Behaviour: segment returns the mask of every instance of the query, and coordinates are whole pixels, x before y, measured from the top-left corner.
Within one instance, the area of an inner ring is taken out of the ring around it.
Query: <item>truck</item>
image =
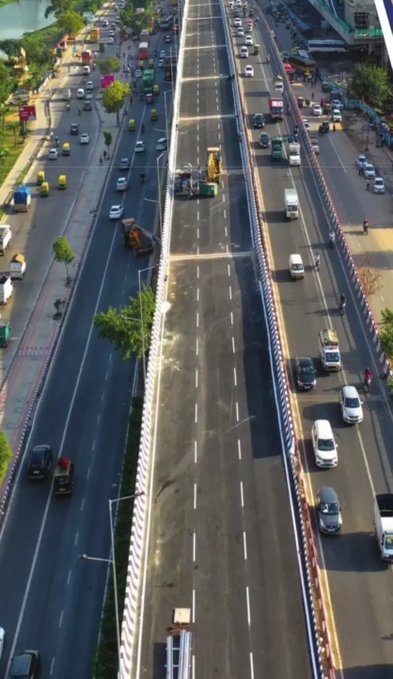
[[[330,328],[327,328],[319,332],[320,356],[322,366],[325,371],[337,371],[341,369],[341,359],[338,336],[335,330]]]
[[[94,42],[99,42],[100,38],[100,31],[99,27],[92,27],[90,31],[90,42],[96,43]]]
[[[207,176],[209,182],[214,182],[219,184],[220,180],[221,166],[221,151],[219,145],[214,147],[207,147]]]
[[[271,158],[274,160],[282,159],[284,156],[284,143],[282,138],[280,137],[276,137],[272,139],[271,144]]]
[[[377,540],[382,561],[393,562],[393,494],[385,494],[376,494],[374,505],[374,522]]]
[[[138,60],[143,61],[149,58],[148,52],[149,46],[147,42],[143,41],[139,43],[138,50]]]
[[[153,240],[159,241],[159,239],[155,238],[151,233],[137,224],[135,218],[128,218],[121,221],[124,245],[132,250],[134,256],[138,256],[151,254],[153,250]]]
[[[289,166],[301,166],[300,144],[297,142],[292,141],[291,143],[288,143],[288,154]]]
[[[20,185],[16,190],[13,197],[14,207],[16,212],[27,212],[31,204],[31,190],[28,186]]]
[[[0,304],[6,305],[13,292],[13,286],[11,280],[11,276],[8,274],[0,274]]]
[[[285,212],[286,218],[291,220],[298,218],[299,212],[299,204],[297,191],[294,188],[284,189],[284,196]]]
[[[16,253],[12,258],[10,262],[10,270],[9,272],[12,280],[19,279],[19,280],[23,279],[26,269],[26,263],[24,255],[20,254],[21,253]]]
[[[282,76],[278,75],[274,77],[274,93],[279,93],[283,94],[284,90],[284,85]]]
[[[0,255],[4,255],[4,253],[10,241],[11,241],[12,235],[11,227],[8,225],[4,224],[0,225]]]
[[[142,85],[142,89],[144,94],[153,93],[153,89],[154,83],[155,78],[154,69],[147,69],[143,71]]]
[[[284,112],[284,102],[283,97],[278,94],[279,93],[275,93],[270,97],[269,101],[270,117],[272,122],[279,122],[283,120]]]
[[[166,670],[165,679],[191,679],[192,659],[192,643],[191,620],[191,610],[188,608],[173,608],[171,625],[168,627],[166,643]]]
[[[88,49],[84,49],[81,54],[81,61],[82,65],[89,65],[91,64],[93,60],[93,56],[92,51]]]
[[[184,196],[191,198],[199,196],[202,197],[216,197],[218,193],[218,186],[216,182],[209,182],[208,179],[207,172],[199,170],[194,170],[190,164],[185,164],[182,169],[175,170],[174,192],[176,196]]]

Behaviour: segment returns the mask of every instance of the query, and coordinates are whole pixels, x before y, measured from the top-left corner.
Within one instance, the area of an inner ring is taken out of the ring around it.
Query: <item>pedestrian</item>
[[[100,166],[104,165],[103,164],[103,160],[102,156],[100,156],[99,161]]]
[[[358,172],[358,173],[360,177],[363,173],[363,169],[361,165],[359,165]]]
[[[314,99],[314,91],[311,92],[311,98],[313,102]]]
[[[336,126],[334,122],[332,128],[333,132],[336,132]]]
[[[103,157],[105,161],[107,157],[107,152],[105,149],[103,152]]]
[[[370,189],[370,181],[371,180],[367,179],[366,184],[366,190],[369,191]]]

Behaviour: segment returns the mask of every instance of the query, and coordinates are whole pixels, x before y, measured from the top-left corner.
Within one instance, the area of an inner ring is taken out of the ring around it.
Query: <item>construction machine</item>
[[[158,238],[154,236],[148,231],[137,224],[135,218],[128,218],[122,221],[122,232],[125,246],[130,248],[135,256],[147,255],[152,253],[154,242],[159,242]]]
[[[207,166],[208,182],[214,182],[219,184],[220,180],[221,166],[221,151],[219,146],[214,147],[207,147]]]

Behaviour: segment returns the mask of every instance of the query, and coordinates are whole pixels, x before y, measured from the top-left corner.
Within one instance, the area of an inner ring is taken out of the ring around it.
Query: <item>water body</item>
[[[53,15],[45,19],[45,11],[48,5],[48,0],[20,0],[17,2],[13,2],[0,8],[0,40],[11,38],[14,39],[19,39],[24,33],[38,30],[52,24],[54,21]]]

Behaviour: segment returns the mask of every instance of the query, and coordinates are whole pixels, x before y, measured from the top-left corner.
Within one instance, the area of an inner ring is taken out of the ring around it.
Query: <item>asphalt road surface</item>
[[[217,199],[177,199],[174,206],[169,291],[157,405],[158,422],[155,434],[155,465],[152,524],[137,676],[163,677],[165,638],[173,606],[192,608],[194,669],[196,677],[311,677],[310,662],[297,559],[281,451],[266,334],[250,234],[245,187],[233,113],[232,85],[227,81],[228,63],[218,4],[192,4],[188,18],[177,164],[205,165],[207,146],[222,144],[224,175]]]
[[[280,296],[282,317],[285,326],[289,371],[293,373],[295,356],[305,354],[314,358],[318,371],[318,382],[315,392],[297,395],[297,414],[303,434],[302,445],[305,465],[309,472],[309,497],[312,504],[314,492],[322,485],[333,485],[339,495],[343,512],[343,534],[338,538],[319,537],[321,575],[326,581],[334,614],[333,642],[337,634],[341,658],[336,659],[346,678],[383,679],[390,677],[393,660],[391,613],[391,573],[380,561],[373,529],[373,492],[392,492],[392,472],[391,439],[392,415],[379,374],[371,344],[348,279],[347,272],[338,252],[328,246],[328,225],[311,170],[303,153],[302,168],[289,168],[286,161],[273,162],[270,158],[270,152],[257,149],[254,153],[265,204],[268,231],[273,259],[273,276]],[[349,156],[344,143],[340,141],[341,132],[337,132],[334,141],[321,140],[321,161],[336,187],[336,202],[345,207],[345,220],[351,223],[362,220],[364,213],[364,201],[358,191],[363,181],[353,169],[354,158]],[[370,396],[361,394],[364,402],[364,422],[355,428],[343,423],[338,403],[339,388],[343,384],[354,384],[361,392],[361,375],[367,365],[371,366],[375,376]],[[318,418],[330,419],[338,444],[338,467],[333,470],[316,470],[310,440],[311,423]],[[268,112],[268,90],[275,72],[274,63],[268,68],[259,57],[253,57],[256,78],[244,80],[247,104],[250,115],[258,111]],[[344,370],[334,374],[323,373],[318,358],[318,331],[331,324],[339,335]],[[285,221],[284,213],[284,188],[296,187],[302,212],[300,218],[292,222]],[[297,282],[290,281],[288,270],[288,255],[295,252],[301,254],[306,267],[305,279]],[[266,129],[272,136],[291,132],[294,124],[287,120],[279,126],[268,125]],[[341,291],[347,295],[347,314],[342,318],[338,313],[338,302]],[[317,248],[321,254],[321,271],[317,275],[313,268],[313,252]],[[334,160],[334,148],[341,161]],[[256,130],[253,134],[255,142],[260,132]],[[264,33],[262,40],[268,45],[268,38]],[[263,90],[262,98],[255,96]]]
[[[78,555],[85,554],[106,560],[110,554],[108,499],[117,497],[129,411],[135,361],[123,362],[109,344],[98,337],[91,325],[94,314],[111,306],[124,306],[138,291],[138,270],[149,266],[146,259],[136,259],[124,248],[120,226],[107,218],[110,206],[124,199],[126,216],[135,217],[139,223],[153,230],[157,207],[157,170],[155,145],[163,130],[148,123],[145,135],[146,151],[137,157],[132,153],[138,136],[122,130],[118,147],[114,149],[114,166],[101,200],[97,198],[98,216],[84,268],[35,422],[29,446],[46,441],[54,447],[54,455],[65,454],[75,462],[76,487],[73,497],[64,500],[52,497],[49,482],[33,484],[26,480],[26,464],[22,464],[0,540],[0,567],[2,574],[0,585],[1,624],[6,630],[7,644],[1,667],[3,672],[11,655],[24,648],[38,648],[42,655],[43,675],[61,679],[91,677],[108,564],[81,560]],[[119,162],[127,154],[135,165],[130,173],[130,189],[120,197],[115,188]],[[146,107],[139,101],[132,110],[139,123],[149,115]],[[142,164],[147,170],[147,183],[140,186],[139,171]],[[43,227],[49,231],[54,215],[48,210]],[[162,94],[158,103],[160,121],[164,121],[164,104]],[[81,160],[85,148],[70,158]],[[143,282],[146,272],[140,275]]]

